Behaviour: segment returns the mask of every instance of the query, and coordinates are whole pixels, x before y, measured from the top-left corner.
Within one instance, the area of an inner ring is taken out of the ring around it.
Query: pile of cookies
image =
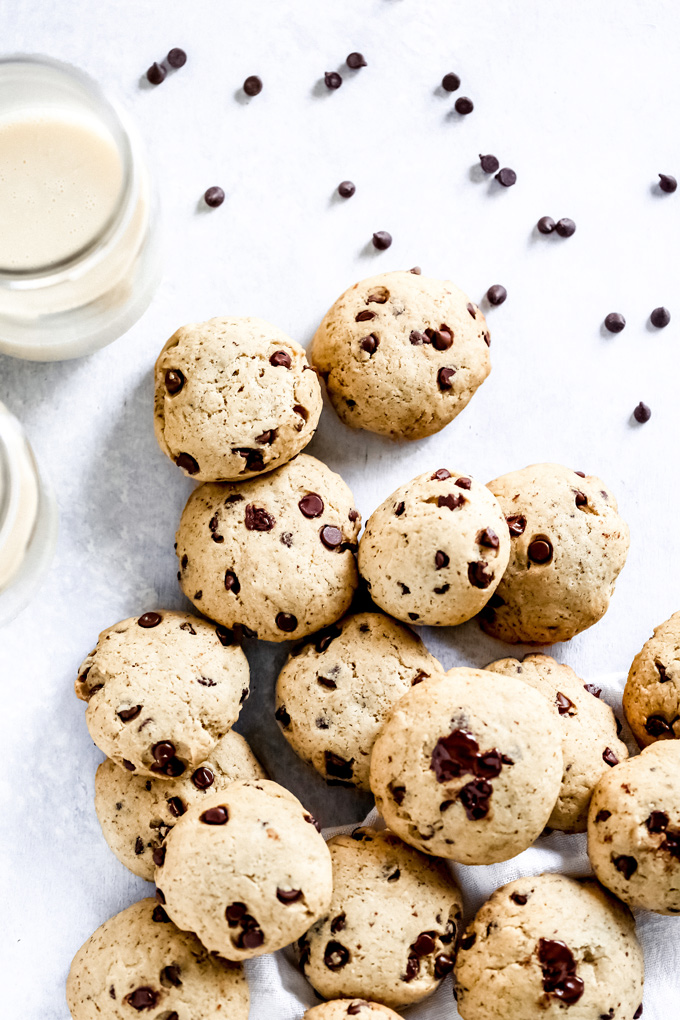
[[[628,1020],[641,1014],[643,962],[629,905],[669,914],[680,913],[680,745],[668,739],[680,735],[680,614],[659,629],[631,666],[625,712],[644,753],[630,759],[613,711],[568,667],[541,653],[446,672],[408,625],[456,626],[477,615],[485,631],[503,642],[545,645],[569,639],[604,616],[630,540],[613,495],[599,478],[555,464],[533,465],[484,484],[453,465],[433,466],[392,493],[371,516],[360,539],[361,517],[346,482],[303,449],[316,431],[322,404],[320,376],[338,415],[349,425],[411,440],[437,432],[462,410],[489,373],[489,331],[479,308],[451,283],[424,278],[416,270],[383,274],[352,286],[327,313],[313,341],[311,366],[301,346],[262,319],[227,318],[186,326],[170,337],[156,364],[155,427],[160,447],[198,484],[181,515],[176,544],[181,589],[200,614],[152,610],[107,628],[82,664],[76,684],[91,736],[107,757],[97,771],[95,805],[106,841],[123,865],[156,885],[156,899],[142,900],[103,924],[76,954],[66,988],[73,1020],[148,1017],[154,1020],[247,1019],[249,998],[242,962],[291,945],[308,982],[325,1002],[304,1014],[310,1020],[387,1016],[430,995],[451,971],[463,1020],[556,1016]],[[360,828],[325,842],[312,815],[288,790],[268,778],[234,725],[250,689],[242,639],[297,640],[277,679],[276,719],[290,746],[330,784],[371,790],[387,829]],[[495,892],[465,927],[463,898],[446,862],[477,866],[507,861],[531,846],[546,828],[585,833],[596,881],[547,874],[516,880]]]

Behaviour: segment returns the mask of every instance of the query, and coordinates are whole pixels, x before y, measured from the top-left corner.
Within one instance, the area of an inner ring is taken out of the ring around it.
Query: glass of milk
[[[0,626],[4,625],[21,611],[33,597],[52,560],[57,536],[57,506],[51,487],[41,473],[24,432],[17,419],[0,403]]]
[[[139,139],[124,113],[105,96],[96,81],[72,66],[42,56],[19,56],[0,59],[0,352],[31,360],[59,360],[85,355],[113,341],[133,325],[149,304],[160,275],[158,219]]]

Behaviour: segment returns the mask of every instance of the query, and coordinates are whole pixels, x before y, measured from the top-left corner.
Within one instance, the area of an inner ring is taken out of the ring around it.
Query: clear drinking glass
[[[21,611],[31,600],[51,563],[57,538],[57,506],[51,487],[40,471],[20,422],[0,403],[0,626],[4,625]]]
[[[138,134],[123,111],[105,95],[96,81],[72,66],[45,57],[20,55],[0,59],[0,129],[28,129],[27,141],[31,145],[30,127],[47,123],[59,134],[59,124],[85,131],[84,139],[97,137],[120,166],[105,208],[111,212],[92,236],[82,238],[78,250],[68,251],[56,258],[44,257],[43,264],[11,265],[6,253],[0,260],[0,351],[21,358],[43,361],[67,359],[87,354],[115,340],[134,324],[148,306],[160,277],[160,248],[157,207]],[[30,188],[23,205],[16,203],[16,231],[21,229],[21,218],[31,200]],[[87,206],[74,203],[73,215],[87,220]],[[6,209],[13,215],[12,195],[8,189],[3,199]],[[64,203],[63,194],[56,189],[54,201]],[[32,229],[37,242],[43,240],[39,230]],[[73,158],[83,157],[77,150]]]

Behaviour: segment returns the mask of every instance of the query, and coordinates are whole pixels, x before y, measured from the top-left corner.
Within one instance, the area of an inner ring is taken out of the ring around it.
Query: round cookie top
[[[577,880],[554,873],[518,879],[496,890],[478,912],[460,942],[455,971],[455,982],[459,1012],[467,1020],[526,1020],[530,1017],[556,1018],[568,1015],[571,1020],[593,1020],[600,1017],[627,1019],[640,1016],[644,966],[631,912],[592,880]]]
[[[369,790],[369,764],[372,747],[386,715],[395,702],[415,684],[440,671],[442,667],[427,651],[420,639],[409,629],[379,613],[358,613],[338,622],[329,641],[312,641],[297,653],[290,656],[279,675],[276,694],[276,717],[287,740],[299,756],[312,765],[331,784],[348,784]]]
[[[601,480],[556,464],[537,464],[505,475],[487,484],[504,510],[511,537],[510,560],[500,585],[482,614],[482,626],[487,633],[507,643],[550,644],[567,640],[597,622],[607,610],[617,577],[625,562],[629,544],[629,528],[617,512],[616,501]]]
[[[156,780],[124,770],[108,759],[98,766],[95,778],[95,808],[105,840],[118,859],[133,873],[150,882],[154,877],[154,857],[159,851],[167,834],[190,806],[201,803],[206,797],[223,790],[233,781],[239,779],[262,780],[266,775],[244,738],[231,729],[216,745],[206,760],[193,772],[186,771],[176,779]]]
[[[488,488],[462,472],[442,468],[420,475],[398,489],[374,511],[367,522],[359,547],[359,569],[369,586],[372,598],[380,607],[401,620],[437,626],[457,625],[473,617],[485,606],[500,583],[510,555],[510,539],[501,507]]]
[[[100,634],[97,645],[81,664],[75,687],[78,697],[87,702],[86,722],[94,743],[119,766],[148,777],[174,778],[199,766],[236,720],[249,690],[249,667],[243,651],[210,622],[182,612],[163,610],[120,621]]]
[[[641,754],[622,763],[600,779],[593,794],[588,819],[588,852],[595,874],[601,882],[625,903],[664,914],[680,915],[680,743],[664,741],[649,746]]]
[[[306,1011],[302,1020],[347,1020],[350,1016],[359,1020],[370,1020],[374,1018],[385,1020],[400,1020],[400,1016],[387,1007],[378,1003],[368,1001],[364,999],[339,999],[325,1002]]]
[[[403,270],[373,276],[350,287],[327,312],[313,339],[312,360],[322,375],[335,410],[346,425],[402,439],[417,439],[437,433],[460,413],[490,372],[489,334],[483,314],[456,285]]]
[[[316,429],[322,406],[321,390],[316,374],[308,365],[304,349],[274,325],[255,317],[226,317],[182,326],[166,343],[155,365],[155,433],[162,450],[189,475],[200,481],[242,480],[283,465],[307,445]]]
[[[196,932],[202,943],[225,958],[238,961],[278,950],[299,938],[329,907],[332,889],[331,855],[312,817],[289,791],[272,781],[236,781],[224,790],[192,806],[182,815],[165,839],[165,852],[156,861],[155,879],[168,915],[182,928]]]
[[[456,935],[462,911],[462,895],[442,862],[428,858],[402,843],[391,831],[359,828],[350,835],[335,836],[328,843],[333,863],[333,895],[328,915],[317,921],[298,944],[303,973],[322,997],[364,997],[369,996],[390,1007],[404,1006],[421,1000],[435,990],[442,978],[452,970]]]
[[[562,732],[563,774],[559,796],[547,824],[552,828],[567,832],[584,832],[587,826],[588,808],[594,787],[599,777],[609,773],[611,768],[628,757],[628,749],[617,735],[617,720],[612,709],[599,698],[600,690],[592,685],[585,685],[570,667],[559,663],[549,656],[531,653],[521,661],[511,658],[499,660],[490,664],[486,669],[522,680],[544,695]]]
[[[224,626],[264,640],[279,641],[302,637],[333,623],[348,610],[358,581],[354,552],[361,521],[350,490],[341,477],[311,456],[303,454],[270,474],[238,485],[223,483],[205,483],[193,491],[184,509],[176,536],[182,590],[201,611]]]
[[[427,853],[467,864],[488,864],[508,860],[531,845],[545,827],[559,793],[562,774],[561,728],[542,695],[517,679],[470,668],[457,668],[444,675],[436,675],[411,689],[394,707],[375,743],[371,760],[370,781],[379,811],[389,826],[405,841]]]
[[[148,898],[135,903],[102,924],[75,954],[67,980],[66,998],[73,1020],[128,1020],[138,1014],[155,1018],[200,1017],[204,1020],[225,1016],[232,1020],[247,1020],[249,1012],[249,995],[247,983],[241,967],[223,960],[208,952],[193,933],[177,929],[154,899]]]
[[[626,683],[623,699],[623,706],[627,720],[639,745],[644,747],[658,740],[666,740],[680,737],[680,611],[655,628],[653,635],[633,660]]]

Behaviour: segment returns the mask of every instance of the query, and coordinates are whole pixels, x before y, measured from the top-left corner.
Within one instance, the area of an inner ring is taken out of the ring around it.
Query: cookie
[[[407,1006],[429,996],[453,967],[456,935],[462,912],[461,893],[444,865],[413,850],[389,831],[359,828],[351,834],[333,837],[328,844],[333,864],[333,896],[327,915],[315,923],[298,944],[302,971],[322,998],[364,998],[368,996],[389,1007]]]
[[[632,906],[670,915],[680,914],[680,743],[661,741],[649,746],[639,755],[624,762],[600,778],[593,795],[588,820],[588,853],[597,878],[622,901]]]
[[[307,446],[316,429],[322,406],[321,390],[316,374],[308,364],[304,349],[281,330],[260,318],[227,316],[181,327],[166,343],[155,365],[155,433],[161,449],[187,474],[199,481],[242,480],[279,467]]]
[[[150,882],[154,876],[154,854],[160,849],[167,834],[188,807],[200,803],[208,796],[224,790],[233,781],[239,779],[266,779],[266,774],[242,736],[231,729],[216,745],[206,760],[192,773],[187,771],[177,779],[152,779],[126,771],[108,759],[98,767],[95,778],[95,808],[105,840],[118,859],[133,873]]]
[[[623,705],[626,718],[639,745],[644,747],[656,741],[680,737],[680,611],[656,628],[653,634],[633,660],[624,690]]]
[[[538,464],[505,475],[489,483],[505,514],[511,537],[510,561],[501,582],[482,614],[482,626],[487,633],[507,643],[548,644],[565,641],[598,622],[607,610],[617,577],[625,562],[629,544],[629,528],[617,512],[617,502],[601,480],[556,464]]]
[[[454,284],[405,271],[375,275],[352,286],[331,307],[314,336],[311,357],[326,383],[328,396],[344,424],[400,439],[417,439],[437,433],[463,410],[490,372],[489,333],[482,311]]]
[[[463,473],[442,468],[420,475],[397,490],[375,510],[368,520],[359,548],[359,568],[369,587],[373,600],[383,609],[401,620],[436,626],[455,626],[475,616],[487,603],[500,583],[510,555],[510,538],[500,505],[488,489]]]
[[[264,640],[279,641],[302,637],[333,623],[348,610],[358,581],[354,551],[361,521],[350,490],[340,477],[310,455],[303,454],[270,474],[240,484],[204,483],[191,494],[184,510],[176,537],[182,590],[199,609],[221,625]]]
[[[508,860],[531,845],[544,829],[558,797],[563,769],[560,726],[543,696],[520,680],[475,669],[457,668],[444,675],[436,674],[410,690],[392,709],[375,743],[370,765],[370,783],[378,809],[386,822],[402,839],[424,852],[466,864],[489,864]]]
[[[221,792],[215,793],[187,809],[166,837],[163,849],[155,858],[155,878],[161,900],[169,916],[179,927],[195,932],[206,947],[228,959],[238,961],[274,951],[295,941],[329,908],[332,889],[331,856],[313,818],[290,792],[272,781],[237,781]]]
[[[249,1012],[249,996],[247,983],[241,967],[210,954],[193,933],[179,930],[169,919],[163,908],[154,899],[148,898],[135,903],[102,924],[75,954],[67,980],[66,999],[73,1020],[130,1020],[139,1013],[157,1020],[178,1020],[191,1017],[213,1020],[228,1016],[230,1020],[247,1020]]]
[[[496,661],[487,666],[487,670],[518,678],[531,686],[545,696],[562,733],[563,773],[559,796],[548,822],[549,827],[566,832],[585,832],[587,826],[588,808],[594,787],[600,777],[610,773],[611,768],[628,757],[628,750],[617,734],[617,720],[612,709],[599,698],[600,690],[592,685],[585,685],[569,666],[557,662],[549,656],[531,653],[521,661],[510,658]]]
[[[464,1020],[525,1020],[536,1017],[550,1019],[567,1016],[572,1020],[630,1020],[641,1015],[644,972],[643,958],[631,912],[592,880],[578,881],[556,873],[518,879],[496,890],[478,912],[460,942],[455,972],[458,1011]]]
[[[341,620],[321,641],[313,641],[289,657],[278,678],[276,696],[276,717],[284,735],[297,754],[311,765],[331,784],[353,785],[369,791],[369,764],[372,747],[388,711],[405,692],[435,671],[441,672],[441,666],[427,651],[420,639],[409,629],[379,613],[360,613]]]
[[[234,723],[249,692],[249,667],[243,651],[216,625],[183,612],[163,610],[124,620],[101,632],[95,649],[83,660],[75,686],[78,697],[87,702],[86,721],[92,739],[102,751],[120,767],[147,777],[175,778],[199,766]]]
[[[306,1011],[302,1020],[345,1020],[349,1017],[354,1017],[358,1020],[370,1020],[374,1018],[385,1020],[400,1020],[400,1016],[387,1007],[379,1004],[362,999],[339,999],[325,1002]]]

